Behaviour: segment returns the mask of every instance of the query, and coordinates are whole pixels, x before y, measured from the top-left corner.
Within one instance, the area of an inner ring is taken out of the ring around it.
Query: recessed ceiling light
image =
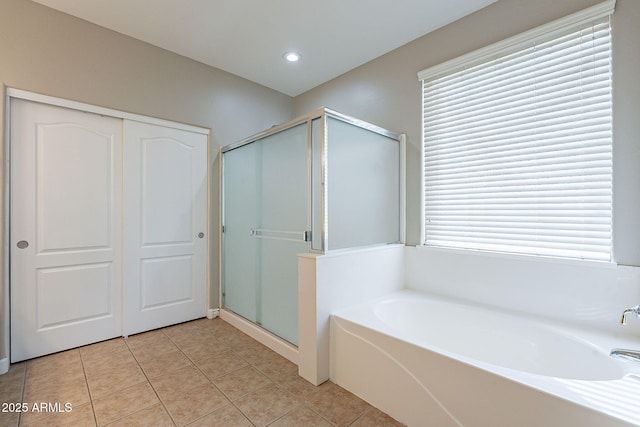
[[[301,59],[301,55],[300,54],[296,52],[290,51],[291,52],[286,52],[283,56],[284,59],[289,62],[297,62]]]

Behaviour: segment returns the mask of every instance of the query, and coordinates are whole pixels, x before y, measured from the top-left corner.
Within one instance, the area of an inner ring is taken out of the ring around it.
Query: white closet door
[[[12,99],[11,104],[11,200],[10,204],[11,358],[14,362],[121,335],[121,234],[122,120],[27,101]]]
[[[207,158],[207,135],[131,121],[124,121],[125,142],[124,163],[124,253],[123,276],[124,308],[124,334],[128,335],[205,316],[207,304],[207,205],[208,201]]]

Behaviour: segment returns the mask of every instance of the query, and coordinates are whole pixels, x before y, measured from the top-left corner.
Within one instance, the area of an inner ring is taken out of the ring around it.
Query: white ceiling
[[[497,0],[203,0],[33,0],[39,3],[234,74],[292,96],[302,93],[436,29],[488,5]],[[286,63],[281,56],[290,49],[302,54],[302,60],[297,63]]]

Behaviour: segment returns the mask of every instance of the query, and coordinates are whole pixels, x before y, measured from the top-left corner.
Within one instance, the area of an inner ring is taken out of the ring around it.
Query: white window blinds
[[[501,43],[421,72],[419,76],[423,83],[424,244],[428,245],[597,260],[611,260],[612,198],[612,132],[610,15],[615,2],[608,2]]]

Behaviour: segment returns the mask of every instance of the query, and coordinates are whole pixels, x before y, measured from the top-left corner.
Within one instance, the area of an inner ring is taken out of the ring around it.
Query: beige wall
[[[191,60],[26,0],[1,0],[0,5],[0,78],[7,86],[107,107],[212,128],[213,142],[223,146],[291,118],[292,98],[228,73]]]
[[[601,0],[501,0],[490,6],[410,43],[312,90],[294,98],[294,114],[299,115],[321,106],[325,106],[396,131],[406,133],[408,137],[407,156],[407,236],[409,244],[418,244],[420,236],[420,177],[421,113],[420,84],[416,75],[421,70],[559,18],[601,2]],[[614,246],[616,259],[620,264],[640,265],[640,141],[640,85],[638,81],[640,74],[640,25],[640,0],[618,0],[613,22],[614,63]]]
[[[292,118],[293,103],[290,97],[230,74],[61,13],[27,0],[0,0],[0,84],[11,87],[139,114],[192,124],[212,129],[212,147],[214,160],[212,167],[212,239],[211,269],[213,304],[217,307],[218,279],[218,190],[217,147],[228,144]],[[8,324],[8,290],[0,283],[0,360],[7,356]],[[4,103],[0,103],[0,117],[4,118]],[[0,136],[5,133],[0,120]],[[2,276],[6,275],[7,269],[3,265]]]

